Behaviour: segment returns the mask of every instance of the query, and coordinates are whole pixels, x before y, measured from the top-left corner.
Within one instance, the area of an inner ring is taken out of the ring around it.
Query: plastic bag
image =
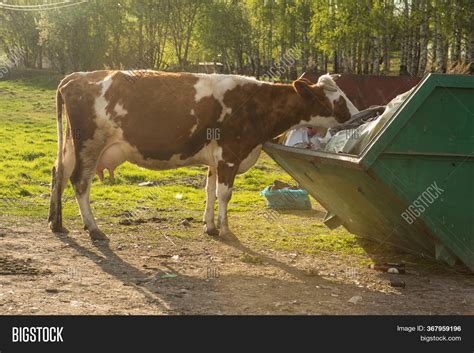
[[[268,207],[273,209],[302,210],[306,210],[311,209],[311,203],[308,194],[305,190],[299,189],[288,189],[270,190],[270,186],[267,186],[260,194],[266,198]]]

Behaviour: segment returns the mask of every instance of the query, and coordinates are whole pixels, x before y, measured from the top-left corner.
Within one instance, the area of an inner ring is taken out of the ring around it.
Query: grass
[[[37,74],[29,77],[0,82],[0,213],[45,220],[48,212],[51,169],[55,159],[57,147],[57,137],[55,115],[55,88],[61,77]],[[280,212],[277,220],[271,223],[263,216],[267,206],[259,192],[276,179],[292,183],[291,177],[263,153],[256,166],[236,179],[234,195],[230,203],[230,223],[239,238],[252,240],[258,247],[309,253],[320,251],[362,255],[361,261],[366,261],[371,248],[377,248],[380,255],[390,256],[389,249],[359,239],[341,227],[332,231],[321,223],[322,210],[316,201],[312,200],[314,209],[309,211]],[[91,194],[92,206],[99,224],[104,231],[120,229],[119,222],[127,212],[137,219],[148,219],[153,217],[164,220],[157,223],[156,230],[165,227],[167,236],[184,238],[195,236],[195,232],[188,231],[178,224],[181,219],[192,217],[197,223],[201,219],[205,201],[204,183],[207,167],[200,166],[155,172],[126,163],[116,170],[116,184],[102,183],[95,176]],[[63,199],[63,213],[65,225],[79,226],[80,219],[72,188],[69,183]],[[137,184],[144,181],[154,181],[158,185],[153,187],[141,187]],[[124,228],[124,232],[141,229],[139,224]],[[151,232],[148,237],[158,236],[156,232]],[[246,256],[242,261],[253,261]]]

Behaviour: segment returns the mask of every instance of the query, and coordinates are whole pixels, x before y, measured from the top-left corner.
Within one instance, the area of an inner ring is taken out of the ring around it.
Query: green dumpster
[[[324,223],[331,228],[342,225],[352,233],[369,238],[454,265],[460,261],[474,272],[474,76],[428,74],[398,109],[392,117],[364,148],[359,155],[339,154],[295,148],[268,142],[264,147],[265,151],[312,195],[327,211]]]

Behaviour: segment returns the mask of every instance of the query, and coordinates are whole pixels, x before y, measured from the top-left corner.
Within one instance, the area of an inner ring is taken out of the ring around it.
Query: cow
[[[228,223],[227,210],[236,175],[245,172],[256,163],[264,143],[291,128],[299,126],[334,127],[348,120],[355,108],[339,90],[329,74],[322,76],[315,85],[302,77],[291,84],[265,82],[249,77],[234,75],[160,72],[148,70],[141,72],[100,70],[91,72],[78,72],[68,75],[60,82],[56,94],[58,145],[57,159],[52,169],[51,195],[48,222],[52,232],[66,231],[62,226],[61,198],[68,181],[71,181],[84,225],[92,240],[107,240],[106,235],[99,230],[90,207],[89,195],[92,181],[96,173],[103,179],[102,171],[107,168],[113,177],[114,168],[126,161],[148,169],[161,170],[203,164],[208,166],[206,189],[207,198],[203,220],[205,234],[227,238],[234,238]],[[64,141],[62,120],[63,106],[67,115],[66,134]],[[218,203],[217,227],[214,218],[214,205],[217,197]]]

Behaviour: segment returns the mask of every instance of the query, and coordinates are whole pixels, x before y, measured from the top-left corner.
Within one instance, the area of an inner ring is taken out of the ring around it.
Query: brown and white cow
[[[340,91],[335,90],[336,85],[329,75],[325,75],[315,85],[304,79],[295,80],[292,84],[276,84],[259,81],[253,78],[233,75],[174,73],[147,71],[140,74],[124,71],[75,72],[64,78],[59,85],[57,93],[58,158],[53,169],[49,222],[52,231],[62,231],[61,197],[68,180],[71,180],[84,224],[92,239],[107,239],[99,229],[91,211],[89,198],[92,179],[97,171],[101,178],[103,168],[112,171],[123,162],[128,161],[145,168],[158,170],[200,164],[209,166],[206,189],[207,199],[204,217],[204,231],[211,235],[232,236],[227,219],[227,206],[231,196],[234,179],[237,174],[246,172],[258,159],[263,143],[275,137],[290,128],[302,125],[329,127],[335,126],[349,119],[355,108]],[[67,119],[66,139],[63,143],[62,114],[62,105],[66,107]],[[218,202],[218,219],[217,228],[214,222],[214,205],[217,196]],[[130,81],[130,75],[136,76]]]

